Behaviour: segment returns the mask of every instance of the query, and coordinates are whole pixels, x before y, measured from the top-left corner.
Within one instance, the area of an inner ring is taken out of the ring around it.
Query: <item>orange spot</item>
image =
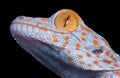
[[[56,36],[56,32],[55,31],[51,31],[53,32],[53,42],[59,42],[59,41]]]
[[[18,19],[20,20],[23,20],[23,17],[21,16],[20,15]]]
[[[71,61],[73,61],[73,58],[70,56],[68,56],[68,60]]]
[[[82,37],[81,38],[84,43],[86,40],[86,38]]]
[[[47,22],[49,20],[46,18],[41,18],[42,21]]]
[[[98,54],[95,55],[97,56],[95,57],[100,58],[100,55]]]
[[[54,36],[56,36],[57,32],[56,34],[56,31],[52,30]]]
[[[42,27],[39,29],[45,32],[49,31],[48,30],[47,28],[43,27]]]
[[[85,50],[89,50],[89,48],[87,47],[85,47]]]
[[[100,49],[103,49],[104,47],[105,46],[100,46]]]
[[[75,47],[76,45],[76,50],[80,50],[80,46],[81,48],[80,44],[76,44]]]
[[[87,32],[91,33],[93,32],[89,29],[85,27],[83,27],[83,31],[84,30]]]
[[[98,66],[101,68],[103,68],[103,66]]]
[[[27,22],[31,22],[32,20],[33,19],[28,19]]]
[[[86,56],[90,58],[91,56],[91,54],[90,53],[86,53]]]
[[[59,32],[63,35],[66,33],[64,32]]]
[[[80,64],[85,64],[85,62],[80,61]]]
[[[108,56],[110,55],[109,51],[105,51],[105,55]]]
[[[120,76],[120,71],[116,71],[115,74],[119,76]]]
[[[36,26],[39,26],[41,23],[42,22],[36,22]]]
[[[59,42],[59,40],[55,38],[53,41],[54,42]]]
[[[77,55],[78,59],[84,58],[83,57],[83,56],[79,54]]]
[[[88,64],[89,67],[92,67],[92,64]]]
[[[34,30],[34,28],[36,27],[32,26],[32,30]]]
[[[115,68],[116,67],[120,66],[118,64],[114,64]]]
[[[112,66],[109,68],[114,69],[116,68]]]
[[[83,25],[80,25],[80,28],[83,29]]]
[[[63,40],[68,41],[69,40],[69,36],[67,36],[63,38],[65,39]]]
[[[94,36],[95,39],[98,39],[98,36]]]
[[[117,61],[117,59],[112,55],[111,54],[111,59],[115,61]]]
[[[64,44],[62,46],[62,48],[64,48],[70,43],[68,41],[64,42]]]
[[[27,25],[26,27],[28,30],[29,26],[29,25]]]
[[[23,24],[20,24],[21,29],[22,31],[22,28]]]
[[[91,68],[90,66],[88,69],[89,71],[93,69]]]
[[[84,36],[86,36],[86,33],[84,32],[80,33]]]
[[[65,45],[68,45],[69,42],[67,41],[66,40]]]
[[[93,40],[93,44],[96,46],[99,44],[97,40]]]
[[[97,65],[98,65],[98,61],[95,60],[93,63]]]
[[[69,54],[72,52],[70,50],[66,50],[68,51],[68,55]]]
[[[106,59],[104,59],[103,62],[107,64],[111,64],[112,62]]]

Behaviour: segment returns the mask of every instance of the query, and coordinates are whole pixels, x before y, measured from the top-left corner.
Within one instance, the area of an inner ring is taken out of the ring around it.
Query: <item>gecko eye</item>
[[[91,52],[95,54],[99,54],[103,53],[103,50],[102,49],[96,49]]]
[[[79,25],[81,20],[80,19],[79,15],[77,13],[73,11],[68,9],[64,9],[64,10],[59,11],[54,20],[54,24],[58,29],[62,30],[71,31],[69,32],[76,30],[78,26]]]

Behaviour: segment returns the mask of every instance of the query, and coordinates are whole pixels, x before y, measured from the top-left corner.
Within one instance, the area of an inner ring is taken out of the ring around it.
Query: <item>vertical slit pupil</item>
[[[69,14],[65,21],[64,28],[66,26],[68,19],[69,21],[70,16]]]

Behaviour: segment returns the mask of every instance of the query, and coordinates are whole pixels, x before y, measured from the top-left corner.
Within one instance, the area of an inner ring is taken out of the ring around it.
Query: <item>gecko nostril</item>
[[[91,52],[95,54],[99,54],[103,53],[103,50],[102,49],[96,49]]]

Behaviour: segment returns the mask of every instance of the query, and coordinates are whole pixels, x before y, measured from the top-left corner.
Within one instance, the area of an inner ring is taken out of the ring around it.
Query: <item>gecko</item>
[[[42,64],[49,69],[62,78],[120,78],[120,57],[110,46],[108,42],[105,38],[98,34],[84,23],[84,22],[79,14],[74,11],[70,9],[61,9],[52,15],[48,18],[42,17],[36,17],[22,16],[22,15],[15,18],[11,23],[10,28],[10,32],[16,41],[25,51],[31,55]]]

